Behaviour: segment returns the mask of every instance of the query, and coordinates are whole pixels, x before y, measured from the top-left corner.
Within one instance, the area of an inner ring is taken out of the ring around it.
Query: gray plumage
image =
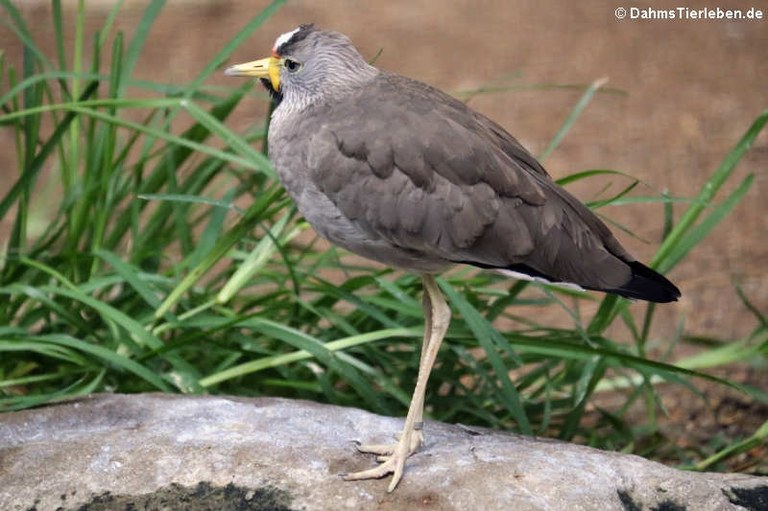
[[[281,73],[281,101],[273,114],[269,137],[270,156],[285,186],[307,220],[323,236],[346,249],[385,264],[421,272],[438,272],[458,261],[484,268],[507,269],[548,280],[655,301],[671,301],[680,294],[669,281],[642,265],[624,250],[601,220],[565,190],[555,184],[540,164],[502,127],[453,98],[428,85],[371,67],[344,35],[304,27],[277,52],[303,63],[299,74]]]
[[[605,225],[583,204],[554,183],[542,166],[502,127],[453,98],[428,85],[377,69],[367,63],[344,35],[303,26],[278,38],[271,57],[231,67],[226,74],[260,77],[278,103],[272,116],[269,135],[270,157],[288,193],[317,232],[335,244],[373,260],[423,274],[425,326],[417,383],[401,435],[395,445],[358,445],[359,451],[378,455],[379,466],[344,476],[348,480],[378,478],[393,473],[388,489],[392,492],[402,477],[406,460],[423,442],[422,426],[426,384],[452,315],[433,275],[455,263],[463,263],[525,277],[569,284],[657,302],[676,301],[680,291],[664,277],[633,259],[619,244]]]

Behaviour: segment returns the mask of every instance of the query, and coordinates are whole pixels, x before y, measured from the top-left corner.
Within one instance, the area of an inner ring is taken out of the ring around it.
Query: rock
[[[387,442],[399,431],[403,420],[378,416],[361,410],[276,398],[255,399],[166,395],[114,395],[102,394],[31,410],[0,415],[0,509],[6,511],[158,509],[169,510],[319,510],[323,509],[546,510],[767,510],[768,478],[729,474],[683,472],[640,458],[556,441],[433,422],[426,423],[426,447],[410,458],[404,479],[393,494],[386,493],[387,480],[344,482],[338,474],[374,466],[374,458],[356,452],[352,440]]]

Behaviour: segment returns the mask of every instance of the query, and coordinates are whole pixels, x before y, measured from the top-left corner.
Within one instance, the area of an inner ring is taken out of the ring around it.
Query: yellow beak
[[[262,78],[269,78],[271,84],[274,90],[278,91],[280,87],[280,75],[281,59],[278,57],[272,56],[266,58],[232,66],[225,70],[225,74],[229,76],[248,76]]]

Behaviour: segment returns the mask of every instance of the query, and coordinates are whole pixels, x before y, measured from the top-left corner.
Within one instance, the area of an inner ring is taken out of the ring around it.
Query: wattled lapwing
[[[350,480],[377,478],[394,473],[388,490],[392,492],[400,480],[407,457],[421,446],[424,399],[427,381],[452,314],[434,278],[436,274],[456,264],[470,265],[520,278],[571,285],[652,302],[673,302],[681,295],[677,287],[661,275],[636,260],[621,246],[598,216],[553,181],[539,162],[504,128],[454,98],[426,84],[376,68],[365,60],[345,35],[304,25],[277,38],[270,57],[228,68],[226,75],[259,77],[276,102],[268,135],[269,156],[284,186],[310,224],[324,238],[355,253],[387,265],[419,273],[423,279],[425,327],[419,374],[403,430],[396,444],[359,446],[360,451],[378,454],[382,463],[372,469],[345,476]]]

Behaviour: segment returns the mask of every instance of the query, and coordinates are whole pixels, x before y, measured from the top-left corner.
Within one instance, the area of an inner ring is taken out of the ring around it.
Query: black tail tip
[[[641,263],[636,261],[626,263],[630,266],[632,272],[632,276],[629,282],[616,289],[606,290],[624,297],[659,303],[665,303],[677,301],[681,297],[681,292],[672,282],[662,275]]]

